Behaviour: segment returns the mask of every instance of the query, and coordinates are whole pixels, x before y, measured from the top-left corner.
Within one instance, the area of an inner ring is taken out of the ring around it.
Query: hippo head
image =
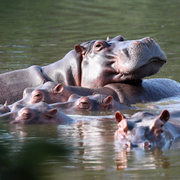
[[[20,110],[18,106],[16,110],[17,112],[13,114],[13,120],[9,123],[12,124],[54,124],[56,123],[57,115],[58,110],[54,108],[53,108],[47,104],[43,102],[42,102],[26,107],[22,107],[21,105]]]
[[[94,93],[93,95],[85,96],[80,96],[76,94],[72,94],[69,98],[68,102],[73,101],[75,102],[73,109],[78,110],[89,111],[106,110],[115,108],[114,104],[114,100],[112,96],[102,95],[103,94]]]
[[[125,41],[125,40],[122,36],[118,36],[112,39],[107,38],[107,40],[94,40],[87,42],[75,46],[76,53],[80,54],[82,58],[81,67],[81,86],[91,88],[98,87],[102,87],[107,84],[116,82],[135,81],[139,80],[147,76],[153,75],[159,71],[161,67],[167,60],[166,56],[157,43],[152,39],[148,37],[142,39]]]
[[[118,123],[118,129],[115,133],[115,140],[123,147],[130,148],[137,147],[146,148],[150,148],[154,147],[156,148],[163,147],[167,144],[172,140],[172,135],[167,128],[164,127],[164,125],[169,119],[169,112],[165,109],[160,115],[160,116],[154,119],[153,116],[148,119],[147,120],[143,126],[142,123],[128,121],[132,118],[127,118],[120,113],[119,111],[115,113],[115,118]],[[147,125],[150,119],[151,119],[151,124]]]
[[[55,84],[57,83],[50,81],[48,81],[43,84],[35,88],[26,88],[23,93],[23,98],[25,98],[29,100],[29,104],[32,104],[40,102],[45,102],[49,104],[52,103],[60,102],[64,102],[68,100],[68,95],[67,97],[68,92],[66,91],[63,93],[62,92],[64,91],[64,87],[63,84]],[[66,92],[66,95],[63,94],[65,94]]]

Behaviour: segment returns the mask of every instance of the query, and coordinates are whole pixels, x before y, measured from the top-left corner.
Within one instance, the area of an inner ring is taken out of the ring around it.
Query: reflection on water
[[[47,138],[49,142],[57,143],[62,141],[67,143],[69,147],[74,148],[67,162],[61,163],[50,161],[47,163],[53,165],[53,167],[50,171],[58,178],[67,177],[64,179],[68,179],[72,176],[75,176],[75,179],[81,178],[82,179],[86,177],[91,179],[94,176],[96,176],[97,172],[102,172],[98,176],[99,178],[106,177],[111,178],[110,174],[113,174],[114,178],[120,177],[125,180],[128,176],[132,176],[136,179],[147,177],[147,173],[152,178],[159,177],[172,174],[165,169],[176,170],[180,164],[178,159],[179,155],[179,149],[180,139],[175,141],[170,150],[166,150],[164,151],[156,149],[145,150],[140,148],[128,149],[130,150],[122,149],[120,150],[115,146],[113,136],[116,129],[116,124],[112,118],[101,120],[98,118],[88,118],[91,120],[81,120],[71,125],[18,125],[5,127],[8,129],[1,132],[1,142],[4,142],[4,146],[12,146],[15,151],[21,148],[25,143],[34,141],[34,140]]]
[[[6,72],[12,70],[26,68],[34,64],[42,66],[51,63],[60,59],[77,44],[94,39],[102,39],[111,38],[120,34],[124,36],[127,40],[134,39],[138,39],[149,36],[155,39],[160,45],[165,52],[168,58],[168,63],[164,65],[160,72],[152,77],[172,78],[179,81],[180,55],[179,46],[180,38],[179,34],[180,30],[179,12],[180,4],[178,0],[166,1],[145,0],[121,1],[115,0],[107,1],[96,0],[92,1],[76,0],[78,1],[64,0],[39,1],[29,0],[25,1],[21,0],[2,0],[0,7],[0,73]],[[14,151],[18,151],[25,142],[30,142],[36,139],[47,138],[49,141],[57,143],[62,140],[68,143],[74,150],[69,158],[71,163],[67,162],[61,163],[50,161],[49,163],[53,165],[51,170],[54,174],[54,179],[113,179],[163,179],[178,178],[180,164],[179,161],[179,140],[174,142],[170,150],[145,150],[141,149],[123,150],[118,150],[114,144],[114,133],[117,129],[117,125],[113,117],[114,111],[102,114],[71,115],[77,120],[76,124],[66,126],[45,125],[13,126],[4,126],[0,132],[0,141],[6,146],[11,146]],[[171,110],[179,108],[178,104],[180,100],[176,99],[152,104],[159,105],[160,109],[147,109],[147,104],[140,104],[138,105],[141,110],[147,110],[156,114],[160,113],[162,109],[167,108]],[[136,112],[138,110],[132,110],[122,112],[129,115]],[[175,108],[174,103],[177,103]]]

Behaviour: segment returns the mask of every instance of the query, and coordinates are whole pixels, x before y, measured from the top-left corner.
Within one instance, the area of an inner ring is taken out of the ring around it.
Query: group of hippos
[[[61,60],[43,67],[35,66],[35,65],[28,68],[9,72],[0,75],[0,103],[3,104],[0,109],[1,114],[0,118],[3,122],[11,124],[66,124],[73,123],[75,120],[63,113],[63,111],[101,111],[112,110],[116,111],[115,118],[118,123],[118,129],[115,133],[115,140],[123,147],[144,147],[144,148],[164,146],[180,135],[180,113],[171,113],[171,119],[169,111],[165,110],[157,117],[152,114],[147,112],[140,112],[135,114],[131,117],[126,117],[119,111],[123,109],[130,109],[134,108],[132,104],[158,101],[167,98],[180,96],[180,83],[170,79],[151,79],[141,80],[145,77],[150,76],[158,72],[167,59],[165,54],[154,40],[148,37],[142,39],[126,41],[120,34],[111,40],[108,36],[107,40],[94,40],[82,43],[81,45],[75,45],[74,49],[67,53]]]

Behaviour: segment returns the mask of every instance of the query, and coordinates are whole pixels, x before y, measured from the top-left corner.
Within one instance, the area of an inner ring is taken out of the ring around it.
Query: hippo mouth
[[[164,64],[168,61],[166,60],[161,59],[155,57],[151,58],[148,62],[147,60],[147,63],[141,66],[134,70],[128,71],[125,70],[125,71],[120,72],[120,79],[123,81],[134,81],[139,80],[145,77],[153,75],[157,73],[163,65]]]

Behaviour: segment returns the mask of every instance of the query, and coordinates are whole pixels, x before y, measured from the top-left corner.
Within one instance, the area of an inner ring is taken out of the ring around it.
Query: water
[[[143,0],[135,0],[123,1],[113,0],[109,1],[95,0],[92,1],[74,0],[41,0],[37,1],[33,0],[0,0],[0,73],[28,67],[34,64],[42,66],[56,61],[60,59],[77,44],[94,39],[106,39],[106,37],[112,38],[120,34],[124,36],[126,40],[134,39],[138,39],[149,36],[157,41],[168,57],[168,62],[162,68],[160,72],[149,78],[170,78],[180,82],[179,78],[180,60],[180,38],[179,34],[180,30],[179,12],[180,4],[178,0],[167,1]],[[59,163],[52,160],[46,163],[50,165],[50,176],[54,179],[106,179],[171,179],[179,179],[179,169],[180,165],[179,160],[179,141],[174,142],[170,150],[144,150],[140,149],[132,150],[120,150],[115,146],[113,136],[117,126],[113,116],[114,112],[99,114],[70,115],[79,121],[73,125],[63,126],[46,125],[34,126],[6,126],[2,128],[0,141],[6,146],[10,146],[14,151],[18,151],[24,143],[32,141],[36,139],[46,138],[50,141],[58,143],[61,140],[68,142],[71,147],[75,148],[68,161],[63,163]],[[174,99],[156,103],[161,106],[161,110],[149,110],[157,114],[169,104],[180,103],[179,99]],[[147,110],[145,103],[137,105],[143,110]],[[131,114],[136,111],[122,111],[126,114]]]

